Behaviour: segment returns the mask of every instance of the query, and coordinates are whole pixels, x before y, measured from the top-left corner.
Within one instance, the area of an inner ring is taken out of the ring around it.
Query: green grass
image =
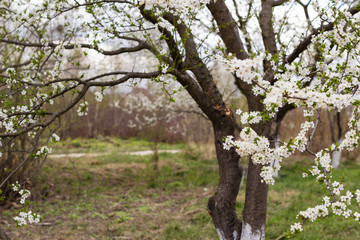
[[[147,150],[151,149],[152,143],[146,140],[133,138],[128,139],[124,139],[115,137],[104,137],[100,138],[94,138],[86,139],[82,138],[68,139],[64,139],[59,142],[50,144],[53,149],[54,153],[76,153],[80,152],[89,153],[110,152],[114,151],[119,152],[125,152]],[[183,143],[170,144],[168,143],[159,143],[158,148],[162,150],[175,149],[183,149],[186,145]]]
[[[152,170],[152,155],[142,156],[124,155],[123,151],[136,150],[136,146],[146,146],[144,141],[113,139],[111,145],[102,144],[97,140],[88,140],[86,144],[80,141],[81,146],[75,150],[98,146],[87,152],[99,152],[105,146],[103,150],[111,153],[95,157],[53,159],[49,158],[40,172],[32,183],[32,189],[34,201],[33,210],[44,217],[43,222],[50,224],[45,227],[33,225],[22,228],[16,228],[11,219],[17,209],[2,211],[1,216],[8,224],[4,227],[12,239],[40,239],[44,237],[49,239],[86,239],[115,239],[119,236],[123,239],[217,239],[217,235],[206,209],[207,200],[214,192],[218,179],[218,170],[215,158],[208,155],[208,147],[195,146],[189,147],[179,144],[172,145],[164,144],[162,149],[183,149],[183,152],[176,154],[160,153],[160,176]],[[322,196],[326,193],[322,185],[315,183],[312,178],[302,178],[301,173],[302,166],[309,166],[312,162],[306,159],[301,161],[289,160],[285,162],[281,172],[281,178],[276,181],[275,186],[270,186],[266,232],[266,239],[275,239],[289,230],[290,225],[297,221],[296,216],[298,212],[321,203]],[[304,227],[304,231],[293,239],[360,239],[360,224],[335,215],[324,219],[320,219],[313,223],[307,222]],[[334,178],[339,179],[345,174],[345,186],[353,190],[360,187],[360,165],[353,162],[345,162],[340,170],[335,171]],[[236,205],[239,217],[244,203],[244,186],[242,184]],[[60,146],[60,149],[68,148],[69,144],[74,144],[73,140]],[[119,145],[113,144],[118,141]]]
[[[300,163],[288,165],[281,170],[282,176],[277,180],[276,184],[270,188],[268,207],[267,236],[268,239],[275,239],[280,235],[279,233],[288,231],[289,227],[292,223],[300,221],[296,219],[296,215],[301,211],[322,203],[322,198],[326,192],[323,184],[316,183],[312,177],[302,178],[299,169],[302,168]],[[360,225],[354,221],[347,220],[342,217],[331,215],[330,217],[317,219],[314,223],[306,222],[303,233],[298,234],[293,238],[302,240],[309,239],[360,239]],[[352,165],[351,169],[346,166],[334,172],[334,179],[340,180],[343,173],[347,176],[344,183],[346,189],[355,190],[356,184],[359,189],[360,175],[360,166],[353,162],[346,165]]]

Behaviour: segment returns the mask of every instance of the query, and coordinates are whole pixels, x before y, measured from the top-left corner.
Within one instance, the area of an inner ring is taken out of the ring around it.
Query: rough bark
[[[214,196],[209,199],[208,204],[208,211],[211,216],[220,239],[223,240],[240,240],[242,226],[241,222],[237,216],[235,208],[236,198],[238,194],[240,184],[242,176],[242,169],[239,163],[239,157],[233,148],[229,151],[223,149],[223,137],[229,135],[233,135],[235,130],[233,121],[229,120],[219,123],[213,123],[216,151],[219,167],[219,183],[214,195]]]
[[[263,41],[265,48],[269,53],[273,55],[277,53],[277,49],[274,30],[273,28],[272,17],[272,13],[274,5],[273,4],[273,0],[262,0],[262,10],[259,17],[259,22],[261,29]]]
[[[208,4],[208,8],[212,14],[218,26],[220,36],[224,41],[226,45],[228,52],[236,55],[240,59],[247,59],[249,56],[244,47],[243,43],[240,38],[239,31],[235,21],[232,16],[226,4],[223,0],[212,1],[212,2]],[[230,42],[232,44],[226,44],[226,42]]]
[[[330,125],[330,130],[332,142],[332,144],[341,144],[343,131],[341,124],[341,119],[340,112],[336,112],[334,117],[331,113],[328,113],[328,117]],[[334,151],[331,156],[332,160],[332,166],[335,168],[333,169],[338,169],[340,165],[342,151]],[[337,127],[337,133],[336,135],[335,130]],[[336,128],[335,126],[336,123]]]
[[[223,164],[224,158],[231,162],[233,158],[226,156],[226,153],[221,153],[222,149],[222,144],[215,143],[220,146],[218,156],[218,160],[220,168],[220,183],[214,197],[210,198],[208,205],[209,211],[213,219],[214,224],[218,231],[220,239],[244,239],[248,240],[257,239],[265,239],[265,233],[266,211],[268,187],[266,184],[261,182],[260,174],[262,166],[253,164],[250,159],[247,177],[246,196],[245,205],[243,211],[243,222],[238,221],[233,205],[232,199],[236,199],[235,192],[231,192],[232,188],[238,190],[238,185],[237,178],[229,180],[230,175],[226,172],[232,167],[234,170],[236,166],[226,166],[230,163]],[[209,3],[208,7],[215,19],[219,27],[220,35],[226,46],[228,52],[235,54],[238,59],[245,59],[249,56],[246,52],[240,38],[238,30],[229,10],[223,0],[219,0]],[[249,110],[254,111],[261,111],[263,107],[261,103],[261,98],[253,94],[251,87],[240,79],[235,76],[235,82],[238,87],[245,95],[248,101]],[[254,128],[257,133],[267,137],[275,132],[272,123],[269,122]],[[218,130],[214,127],[215,133],[215,138],[219,138],[222,140],[223,136],[230,135]],[[236,230],[236,227],[226,228],[222,225],[230,224],[232,226],[241,226],[241,230]],[[216,211],[212,211],[211,206],[217,205]],[[241,170],[238,170],[238,176],[241,176]],[[267,73],[272,76],[272,71]],[[222,136],[217,136],[217,134],[222,134]],[[225,200],[222,196],[226,196]],[[218,213],[215,216],[214,212]],[[224,219],[219,222],[219,219]]]
[[[243,216],[242,229],[241,239],[252,240],[261,240],[265,239],[265,228],[267,207],[268,185],[262,181],[260,174],[261,173],[262,165],[254,164],[250,157],[248,168],[246,190],[245,203],[242,215]],[[267,137],[273,144],[276,137],[277,122],[274,119],[273,121],[267,122],[253,126],[253,129],[260,135]]]
[[[261,182],[261,178],[260,176],[262,165],[255,165],[251,160],[249,162],[246,189],[245,204],[243,211],[243,221],[241,239],[254,240],[259,240],[265,239],[265,227],[266,219],[267,203],[268,185]]]

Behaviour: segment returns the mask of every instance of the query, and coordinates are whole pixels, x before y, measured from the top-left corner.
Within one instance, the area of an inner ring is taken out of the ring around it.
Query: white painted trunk
[[[265,226],[263,226],[262,225],[261,230],[253,230],[250,224],[243,222],[242,229],[241,240],[265,240]]]
[[[332,154],[332,167],[334,167],[334,169],[338,169],[340,164],[341,158],[341,151],[334,151]],[[338,139],[337,143],[340,144],[341,144],[342,140],[342,138],[341,138],[339,139]]]
[[[216,228],[217,234],[218,232],[219,240],[226,240],[225,237],[225,235],[223,231],[218,228]]]
[[[275,160],[270,164],[277,169],[275,171],[273,174],[274,179],[275,178],[279,178],[280,177],[279,173],[279,169],[277,168],[276,168],[279,164],[278,160]],[[279,137],[280,136],[276,135],[275,142],[275,148],[278,148],[280,146]]]
[[[216,230],[218,234],[219,238],[219,240],[226,240],[225,235],[223,231],[217,228]],[[233,233],[233,239],[237,239],[238,235],[238,233],[239,232],[235,231]]]
[[[278,178],[280,177],[279,173],[279,169],[277,167],[279,164],[278,160],[272,160],[274,161],[270,164],[275,168],[274,174],[273,172],[273,176],[274,178]]]
[[[340,164],[341,158],[341,151],[334,151],[332,154],[332,166],[335,168],[333,169],[338,169]]]

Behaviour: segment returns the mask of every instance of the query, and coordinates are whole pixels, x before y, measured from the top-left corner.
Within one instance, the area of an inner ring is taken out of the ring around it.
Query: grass
[[[78,140],[82,145],[70,150],[77,152],[85,148],[84,142],[92,147],[97,146],[96,150],[88,148],[88,152],[99,152],[106,143],[109,153],[104,155],[79,158],[49,158],[40,172],[32,182],[33,204],[32,209],[44,217],[42,224],[16,228],[12,220],[17,209],[0,210],[3,227],[12,239],[160,239],[217,239],[217,235],[206,209],[207,200],[213,193],[217,184],[218,172],[215,157],[208,154],[214,149],[194,145],[190,147],[183,144],[163,144],[162,149],[183,149],[183,152],[176,154],[160,153],[160,176],[155,177],[151,167],[152,155],[143,156],[123,155],[124,150],[135,150],[138,145],[144,146],[144,141],[111,139],[111,144],[93,140]],[[266,239],[275,239],[288,230],[290,225],[296,222],[296,216],[299,211],[318,204],[325,191],[321,185],[317,184],[310,178],[301,178],[301,168],[305,165],[310,165],[311,161],[304,159],[286,161],[281,172],[281,178],[270,188],[266,232]],[[360,239],[360,224],[338,217],[332,216],[304,226],[304,233],[298,235],[293,239]],[[353,162],[346,162],[341,169],[334,173],[335,178],[340,178],[345,173],[345,186],[353,190],[359,187],[360,177],[360,165]],[[237,203],[237,210],[240,216],[244,201],[244,185],[241,185]],[[68,144],[73,145],[73,140],[60,144],[59,150],[68,148]],[[115,142],[122,143],[116,146]]]
[[[279,236],[279,232],[284,232],[288,230],[288,226],[284,223],[290,224],[296,221],[296,216],[300,210],[305,210],[308,208],[322,203],[321,201],[326,191],[323,184],[315,183],[311,177],[303,179],[298,170],[302,168],[300,162],[285,166],[282,172],[283,175],[270,190],[268,209],[267,234],[270,240]],[[336,216],[332,216],[318,220],[313,223],[305,223],[304,232],[297,235],[294,239],[360,239],[360,227],[359,223]],[[359,188],[360,176],[360,166],[352,161],[352,168],[345,168],[335,171],[334,175],[334,179],[339,179],[343,172],[346,176],[344,184],[346,189],[355,190],[355,187]],[[271,226],[279,226],[274,228]]]
[[[70,139],[66,139],[56,143],[53,143],[52,146],[54,153],[79,153],[77,152],[86,153],[97,153],[113,151],[120,152],[125,152],[136,151],[147,150],[151,149],[151,142],[146,140],[133,138],[127,139],[118,138],[114,137],[102,137],[97,139],[95,138],[86,139],[80,138]],[[175,149],[183,149],[186,145],[183,143],[177,143],[173,144],[165,143],[159,143],[158,148],[162,150]]]

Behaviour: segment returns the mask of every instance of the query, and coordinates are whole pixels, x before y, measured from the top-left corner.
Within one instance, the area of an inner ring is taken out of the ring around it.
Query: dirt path
[[[108,154],[109,153],[106,152],[102,153],[78,153],[60,154],[52,154],[47,157],[54,158],[61,158],[68,157],[72,158],[91,157],[95,157]],[[151,150],[145,150],[141,151],[125,152],[123,152],[123,154],[132,155],[141,155],[141,156],[145,155],[149,155],[153,154],[153,151]],[[162,153],[170,153],[175,154],[173,153],[178,153],[182,150],[160,150],[157,152]]]

